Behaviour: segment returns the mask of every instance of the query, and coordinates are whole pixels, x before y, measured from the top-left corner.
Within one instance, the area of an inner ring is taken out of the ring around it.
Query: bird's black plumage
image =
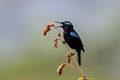
[[[78,34],[74,29],[72,23],[69,21],[66,21],[62,22],[58,22],[62,24],[63,25],[59,27],[62,27],[64,31],[63,30],[63,34],[65,41],[70,47],[71,48],[76,50],[78,55],[78,62],[80,66],[81,64],[81,51],[85,52],[83,51],[85,51],[83,47],[83,44]]]

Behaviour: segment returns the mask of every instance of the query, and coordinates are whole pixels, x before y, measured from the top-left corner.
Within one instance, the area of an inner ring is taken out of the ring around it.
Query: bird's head
[[[64,30],[73,29],[73,25],[72,24],[70,21],[66,21],[62,22],[55,22],[63,25],[59,26],[57,26],[63,28]]]

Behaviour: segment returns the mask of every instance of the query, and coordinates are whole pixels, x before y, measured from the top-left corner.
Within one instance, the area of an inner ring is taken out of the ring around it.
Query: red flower
[[[60,77],[60,75],[61,75],[63,70],[65,66],[70,69],[72,69],[74,67],[70,64],[62,63],[64,64],[59,65],[58,69],[57,67],[57,71]]]
[[[52,23],[49,23],[47,26],[51,27],[56,26]]]
[[[62,63],[64,64],[62,64],[58,67],[57,71],[59,75],[59,77],[62,73],[63,69],[64,68],[66,64]]]
[[[44,37],[47,33],[48,32],[52,29],[50,28],[54,26],[54,25],[55,24],[51,23],[47,25],[45,29],[44,29],[42,33],[43,33]]]
[[[54,48],[57,48],[58,46],[57,47],[58,43],[58,38],[55,38],[54,41]]]
[[[47,30],[45,28],[43,31],[43,32],[44,37],[47,33]]]
[[[66,56],[67,56],[67,62],[70,63],[71,61],[71,53],[69,51]]]

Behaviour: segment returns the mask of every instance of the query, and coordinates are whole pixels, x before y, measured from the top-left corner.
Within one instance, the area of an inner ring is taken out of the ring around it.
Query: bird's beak
[[[56,23],[63,24],[63,22],[54,22]]]
[[[54,22],[56,23],[63,24],[61,26],[56,26],[59,27],[63,27],[63,25],[65,23],[61,22]]]

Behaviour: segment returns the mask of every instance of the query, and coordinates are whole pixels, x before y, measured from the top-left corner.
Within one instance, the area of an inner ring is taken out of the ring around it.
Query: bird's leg
[[[71,53],[71,56],[74,56],[76,52],[76,49],[74,53]]]

